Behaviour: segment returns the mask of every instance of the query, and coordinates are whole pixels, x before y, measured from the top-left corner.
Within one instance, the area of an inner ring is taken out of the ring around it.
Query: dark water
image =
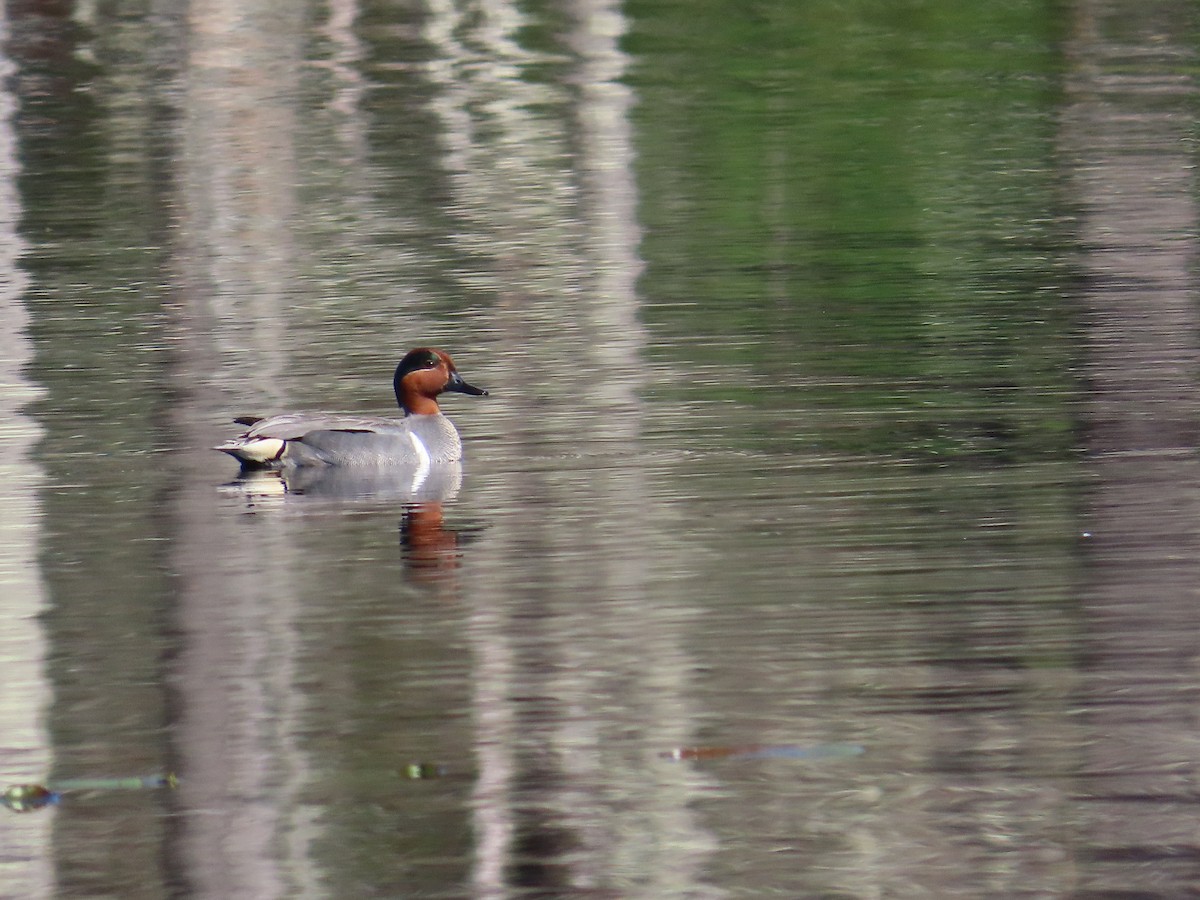
[[[1196,720],[1199,329],[1195,300],[1196,12],[1189,3],[614,3],[9,5],[0,151],[0,443],[0,742],[4,784],[58,787],[58,804],[22,814],[0,809],[0,895],[18,897],[587,897],[670,898],[1185,897],[1200,894]],[[397,356],[416,344],[442,345],[491,397],[445,401],[467,444],[465,469],[411,496],[410,484],[234,482],[235,466],[207,448],[232,434],[231,416],[305,406],[383,412]],[[174,791],[73,781],[178,773]]]

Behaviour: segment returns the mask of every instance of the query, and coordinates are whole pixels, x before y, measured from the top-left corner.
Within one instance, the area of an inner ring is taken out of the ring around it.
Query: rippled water
[[[1187,3],[963,4],[626,4],[200,4],[154,10],[9,8],[0,152],[0,445],[0,756],[6,793],[0,895],[17,897],[1187,897],[1200,892],[1195,817],[1197,319],[1194,300],[1195,13]],[[396,358],[414,344],[442,345],[491,397],[445,399],[467,447],[464,467],[430,477],[239,479],[232,461],[207,449],[235,432],[232,416],[303,407],[385,412]]]

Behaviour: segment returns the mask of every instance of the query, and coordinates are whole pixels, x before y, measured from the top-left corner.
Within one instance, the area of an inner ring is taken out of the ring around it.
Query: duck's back
[[[348,414],[317,411],[310,411],[278,415],[260,419],[247,418],[239,421],[250,426],[240,438],[249,439],[274,438],[284,440],[295,440],[309,433],[321,431],[384,432],[406,429],[405,419],[400,417],[360,416]]]

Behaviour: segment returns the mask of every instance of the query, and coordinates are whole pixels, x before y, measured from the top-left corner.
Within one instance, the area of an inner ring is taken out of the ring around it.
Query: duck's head
[[[430,348],[416,348],[407,353],[397,367],[394,378],[394,386],[397,402],[407,415],[412,414],[425,415],[438,413],[439,409],[436,398],[443,392],[455,392],[478,396],[487,396],[487,391],[470,385],[461,378],[451,357],[442,350]]]

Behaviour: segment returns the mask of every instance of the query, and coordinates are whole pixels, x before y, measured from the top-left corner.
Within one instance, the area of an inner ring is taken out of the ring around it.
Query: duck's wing
[[[404,429],[403,420],[398,418],[359,416],[338,413],[304,412],[279,415],[263,419],[243,417],[236,421],[250,426],[241,439],[271,438],[283,440],[295,440],[314,432],[392,432]]]
[[[284,441],[283,455],[288,463],[300,466],[323,464],[356,467],[417,465],[421,461],[414,436],[407,429],[387,428],[343,428],[310,430],[297,438]],[[265,441],[278,440],[266,437]]]

